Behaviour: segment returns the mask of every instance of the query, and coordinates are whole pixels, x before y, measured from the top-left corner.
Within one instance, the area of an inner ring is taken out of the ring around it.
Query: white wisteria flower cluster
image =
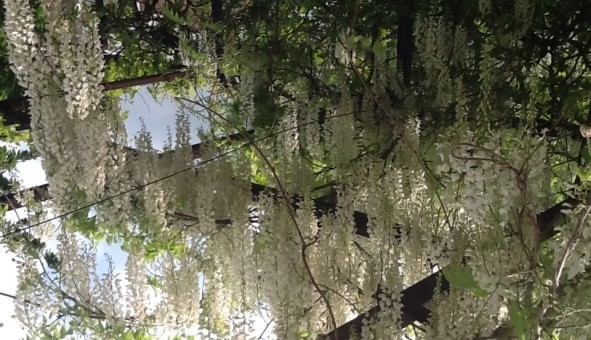
[[[29,99],[34,142],[43,160],[56,210],[63,213],[88,202],[105,201],[95,207],[95,231],[118,235],[128,255],[124,273],[117,273],[110,258],[105,273],[98,274],[96,245],[67,223],[57,228],[57,264],[48,270],[44,260],[23,252],[17,260],[20,280],[16,316],[37,335],[53,319],[77,320],[77,335],[108,330],[112,339],[122,335],[127,328],[145,330],[154,335],[163,328],[177,333],[199,328],[212,338],[256,339],[253,315],[272,314],[273,333],[280,339],[312,338],[329,331],[373,307],[380,308],[363,322],[360,339],[403,339],[403,289],[443,268],[452,288],[431,300],[431,317],[422,332],[427,339],[468,339],[491,333],[507,320],[508,301],[523,302],[522,293],[532,297],[548,291],[547,282],[540,283],[539,228],[536,212],[546,207],[551,168],[547,163],[549,141],[520,129],[472,132],[462,126],[467,116],[458,109],[457,121],[426,141],[420,112],[395,108],[385,91],[392,81],[384,73],[363,87],[362,96],[351,92],[351,69],[357,70],[354,38],[344,33],[318,77],[332,81],[340,95],[321,100],[303,92],[296,80],[281,89],[296,93],[273,124],[273,131],[282,130],[278,137],[254,143],[245,132],[245,147],[222,157],[223,148],[204,142],[197,153],[191,145],[188,115],[177,115],[176,132],[162,153],[157,153],[145,126],[135,139],[137,150],[129,150],[120,144],[126,140],[116,101],[102,94],[103,62],[96,19],[85,5],[78,16],[64,10],[66,2],[43,1],[46,30],[36,29],[33,12],[27,2],[4,0],[10,62]],[[461,63],[467,37],[463,29],[425,15],[417,21],[420,60],[424,61],[436,106],[465,101],[462,81],[451,81],[453,67]],[[263,65],[255,64],[243,71],[241,88],[234,93],[245,110],[243,124],[249,128],[256,116],[255,94],[262,85]],[[558,254],[577,240],[591,240],[585,220],[576,211],[566,215],[568,222],[561,228],[568,239],[552,240],[549,247]],[[494,72],[492,56],[486,54],[479,63],[483,94],[474,109],[486,123],[492,118],[490,98]],[[587,246],[567,260],[569,279],[585,269],[573,262],[590,259]],[[213,109],[213,98],[202,103],[212,123],[232,125]],[[253,59],[250,45],[233,51]],[[386,56],[378,56],[379,72],[387,72]],[[529,9],[518,0],[519,17],[528,17]],[[318,110],[323,109],[324,124],[306,124],[319,119]],[[224,131],[237,130],[237,126],[226,126]],[[482,11],[491,7],[481,0]],[[484,54],[492,48],[485,41]],[[398,84],[397,94],[406,94]],[[362,211],[367,221],[358,221]],[[322,207],[329,199],[334,205]]]
[[[106,137],[113,134],[114,127],[112,103],[103,103],[102,81],[104,64],[98,34],[98,21],[85,5],[79,8],[85,16],[71,16],[66,1],[50,1],[42,2],[45,18],[44,27],[37,27],[33,11],[27,2],[7,0],[4,4],[6,11],[6,32],[9,44],[9,60],[14,71],[29,100],[33,141],[41,157],[48,176],[55,207],[62,211],[73,206],[67,201],[75,187],[92,200],[102,196],[106,182],[106,165],[110,156],[109,141]]]

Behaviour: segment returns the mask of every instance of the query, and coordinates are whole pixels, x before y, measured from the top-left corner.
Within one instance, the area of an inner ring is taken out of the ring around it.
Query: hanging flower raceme
[[[86,5],[70,7],[66,1],[42,1],[38,9],[32,8],[27,2],[9,0],[4,2],[6,12],[5,29],[8,40],[9,60],[20,85],[24,87],[29,100],[33,141],[43,161],[43,165],[47,173],[55,208],[64,210],[69,207],[73,190],[83,192],[86,199],[97,199],[103,194],[108,170],[110,136],[115,134],[114,129],[117,125],[108,118],[116,116],[112,111],[117,107],[105,101],[102,86],[104,61],[98,31],[98,21]],[[38,19],[39,14],[44,16],[43,24]]]
[[[66,110],[70,118],[84,119],[97,108],[103,97],[102,85],[104,61],[99,36],[97,18],[84,6],[78,6],[68,9],[66,1],[42,1],[41,5],[46,17],[42,28],[36,26],[34,12],[27,2],[9,0],[5,1],[6,17],[5,28],[9,44],[9,59],[21,85],[27,89],[27,95],[32,99],[42,96],[53,96],[63,94],[67,104]],[[79,11],[79,15],[75,16],[75,11]]]

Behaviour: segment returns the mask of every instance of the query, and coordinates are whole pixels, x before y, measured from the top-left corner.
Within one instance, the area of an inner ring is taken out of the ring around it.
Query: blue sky
[[[128,135],[129,146],[133,146],[133,137],[140,131],[142,119],[152,136],[154,148],[161,149],[168,138],[168,126],[174,137],[176,113],[179,106],[168,96],[155,100],[146,88],[140,88],[133,99],[122,101],[122,110],[128,110],[129,114],[125,123]],[[14,312],[13,302],[8,298],[0,296],[0,323],[5,324],[0,329],[0,338],[5,339],[17,339],[24,335],[18,322],[12,318]],[[7,252],[5,248],[0,245],[0,270],[3,278],[0,282],[0,292],[11,294],[15,293],[17,284],[15,267],[12,261],[13,254]],[[24,187],[31,187],[47,183],[39,160],[32,160],[18,164],[17,169],[18,176]],[[98,272],[104,272],[107,268],[107,263],[104,254],[108,253],[112,258],[117,272],[123,275],[126,258],[126,254],[122,251],[118,245],[109,245],[103,242],[97,246]],[[192,143],[198,143],[197,130],[203,123],[199,118],[191,116],[190,120],[192,129]]]

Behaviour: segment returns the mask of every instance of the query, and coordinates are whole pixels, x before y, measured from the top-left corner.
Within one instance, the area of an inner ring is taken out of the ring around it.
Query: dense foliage
[[[430,339],[542,338],[584,338],[588,331],[591,247],[589,187],[591,179],[590,26],[591,4],[584,1],[467,1],[403,0],[388,2],[336,1],[140,1],[71,2],[4,0],[4,32],[12,74],[24,90],[35,153],[41,157],[48,178],[52,212],[59,215],[59,223],[46,223],[40,211],[24,225],[6,225],[3,240],[18,256],[20,286],[16,299],[19,319],[33,337],[84,336],[133,338],[194,335],[233,339],[267,336],[283,339],[310,339],[323,334],[332,339],[391,339],[407,337]],[[105,92],[106,82],[183,68],[188,77],[167,87],[183,107],[164,153],[155,153],[148,130],[137,135],[135,151],[123,145],[127,141],[116,95]],[[97,275],[96,243],[104,239],[121,245],[128,255],[124,278],[112,269]],[[188,115],[203,115],[210,124],[199,145],[190,145]],[[270,329],[255,329],[254,324],[268,313]],[[44,249],[49,239],[57,243],[56,249]]]

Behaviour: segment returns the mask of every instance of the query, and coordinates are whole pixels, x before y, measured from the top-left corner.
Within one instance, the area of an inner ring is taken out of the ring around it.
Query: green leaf
[[[380,40],[375,43],[372,48],[373,52],[379,57],[384,57],[386,54],[388,50],[388,47],[385,41]]]
[[[591,181],[591,171],[587,171],[587,170],[575,165],[575,170],[577,174],[581,181],[586,182]]]
[[[180,17],[179,15],[167,6],[163,6],[162,11],[162,12],[166,18],[172,21],[177,24],[181,25],[185,25],[187,23],[186,22],[185,18]]]
[[[73,229],[80,232],[87,237],[95,241],[101,241],[102,237],[101,233],[97,231],[96,221],[96,217],[90,218],[84,218],[84,212],[82,212],[78,219],[71,219],[69,222],[69,226]]]
[[[488,292],[479,287],[470,269],[464,266],[460,265],[451,265],[444,268],[443,271],[445,278],[449,281],[451,286],[463,289],[467,289],[472,291],[476,296],[483,297],[487,296]]]
[[[46,251],[43,256],[49,268],[50,268],[57,271],[61,268],[61,262],[56,254],[50,251]]]
[[[130,331],[126,331],[121,338],[123,340],[135,340],[135,338],[133,332],[134,331],[128,330]]]
[[[273,125],[276,121],[280,115],[281,111],[281,107],[277,104],[276,104],[272,94],[267,86],[261,84],[256,87],[254,94],[253,102],[255,110],[254,125],[257,127],[269,127]]]
[[[526,338],[527,334],[531,327],[531,314],[528,310],[521,307],[518,302],[512,301],[508,307],[508,311],[509,317],[515,333],[519,338],[524,339]]]
[[[587,163],[591,162],[591,158],[590,151],[588,147],[584,147],[584,148],[581,153],[581,156],[584,162]]]
[[[544,278],[549,279],[553,279],[555,269],[554,268],[554,258],[551,249],[544,249],[544,247],[540,250],[539,259],[541,264],[543,268],[544,276]],[[545,247],[548,248],[550,247]]]

